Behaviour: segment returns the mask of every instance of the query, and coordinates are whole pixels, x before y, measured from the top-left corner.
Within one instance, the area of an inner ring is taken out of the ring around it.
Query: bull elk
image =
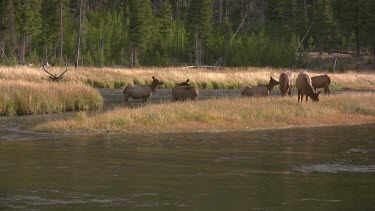
[[[66,61],[66,67],[65,71],[58,75],[56,74],[54,75],[48,71],[47,70],[44,64],[44,62],[42,66],[44,71],[48,74],[49,74],[49,78],[54,82],[58,82],[63,79],[64,75],[68,70],[68,64]]]

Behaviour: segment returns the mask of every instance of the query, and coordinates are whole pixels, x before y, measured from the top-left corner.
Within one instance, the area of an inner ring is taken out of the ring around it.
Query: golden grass
[[[245,84],[251,86],[268,83],[270,75],[277,79],[281,73],[289,69],[263,68],[228,68],[211,70],[205,69],[188,69],[180,67],[171,67],[169,68],[141,68],[137,69],[115,68],[80,68],[76,69],[72,68],[65,74],[65,81],[82,82],[88,84],[94,87],[107,88],[120,88],[130,83],[137,85],[151,83],[151,77],[154,76],[165,82],[164,88],[171,88],[176,84],[184,81],[189,78],[191,82],[200,88],[216,89],[227,88],[238,88]],[[362,89],[375,89],[375,74],[370,72],[349,72],[343,73],[326,73],[330,75],[333,82],[331,85],[333,88]],[[13,80],[38,81],[39,82],[48,80],[47,74],[40,68],[16,67],[0,67],[0,79]],[[65,69],[57,67],[51,68],[48,70],[53,73],[61,73]],[[325,73],[323,72],[314,72],[308,71],[313,76]],[[295,75],[305,70],[299,70],[293,73]]]
[[[341,95],[322,96],[319,103],[305,102],[297,104],[297,99],[288,97],[243,98],[233,99],[216,99],[204,101],[177,103],[169,103],[158,105],[148,105],[138,108],[119,108],[99,115],[89,116],[84,112],[79,113],[76,118],[65,120],[60,120],[54,121],[37,126],[35,130],[39,131],[84,133],[119,132],[124,133],[131,132],[153,132],[208,131],[231,131],[250,130],[264,128],[275,128],[291,126],[330,124],[349,124],[371,122],[375,122],[375,94],[343,94]]]
[[[98,91],[88,86],[82,84],[64,83],[40,83],[9,80],[0,80],[0,115],[44,114],[51,113],[56,113],[66,111],[77,111],[97,108],[103,104],[103,100]]]

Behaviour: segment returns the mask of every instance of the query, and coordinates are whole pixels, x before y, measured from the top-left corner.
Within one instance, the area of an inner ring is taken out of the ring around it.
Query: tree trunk
[[[221,27],[223,15],[223,0],[219,0],[219,26]]]
[[[0,52],[1,50],[0,55],[0,59],[6,58],[5,51],[4,53],[5,45],[5,37],[4,33],[1,33],[0,48]]]
[[[225,16],[228,17],[229,16],[228,12],[228,8],[229,0],[226,0],[225,11]]]
[[[360,57],[361,51],[361,47],[359,34],[359,30],[356,30],[355,37],[356,53],[357,57]]]
[[[81,39],[82,23],[83,3],[82,1],[84,0],[79,0],[78,4],[79,8],[79,14],[77,28],[77,40],[76,44],[75,61],[75,67],[77,68],[79,65],[80,49]]]
[[[319,38],[319,56],[321,59],[322,54],[323,56],[324,44],[324,38],[325,37],[321,36]]]
[[[60,0],[60,52],[59,61],[59,65],[62,66],[63,50],[63,0]]]
[[[223,61],[224,64],[222,65],[226,66],[227,64],[227,59],[229,48],[229,43],[230,45],[229,41],[230,42],[227,38],[225,41],[225,45],[224,58],[224,63]]]
[[[137,46],[133,46],[133,67],[137,67],[139,66],[138,57],[138,48]]]
[[[202,44],[200,39],[196,33],[195,51],[195,58],[196,66],[198,67],[202,65]]]
[[[307,28],[307,0],[304,0],[303,4],[304,2],[304,17],[305,25]]]
[[[131,68],[134,67],[133,54],[133,47],[131,43],[130,42],[128,50],[129,49],[130,49],[129,52],[128,58],[129,60],[129,65]]]
[[[176,45],[177,51],[177,56],[178,58],[180,54],[179,51],[179,21],[180,15],[179,4],[179,0],[177,0],[176,3],[176,7],[177,19],[176,24],[177,22],[176,27],[177,25],[176,34],[176,41],[177,43],[176,42],[177,47]]]
[[[25,64],[25,50],[26,42],[26,38],[25,34],[23,30],[21,30],[20,39],[20,45],[19,54],[20,64],[23,65]]]

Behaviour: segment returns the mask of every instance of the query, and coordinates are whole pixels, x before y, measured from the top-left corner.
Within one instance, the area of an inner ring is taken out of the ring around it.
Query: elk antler
[[[66,59],[66,55],[65,57],[66,63],[66,70],[59,75],[58,78],[62,78],[64,75],[68,70],[68,63]]]
[[[53,81],[58,81],[63,78],[64,74],[68,71],[68,63],[65,55],[66,65],[66,70],[57,76],[56,74],[54,75],[48,71],[46,69],[44,64],[44,62],[42,66],[44,70],[44,71],[50,75],[49,78]]]
[[[50,72],[46,70],[44,63],[44,61],[42,65],[42,66],[45,72],[51,76],[49,76],[52,80],[57,76],[50,73]]]

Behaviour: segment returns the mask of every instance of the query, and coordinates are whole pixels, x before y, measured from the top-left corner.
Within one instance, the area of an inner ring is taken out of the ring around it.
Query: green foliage
[[[290,45],[290,41],[279,40],[275,41],[270,40],[268,36],[262,31],[256,34],[248,35],[241,35],[234,39],[233,39],[231,43],[227,60],[227,65],[232,66],[265,66],[284,67],[291,66],[295,64],[295,57],[294,46]]]
[[[129,35],[129,39],[132,45],[135,46],[139,47],[140,49],[146,47],[147,39],[148,26],[150,13],[150,5],[148,0],[131,0],[133,1],[129,1],[129,9],[131,12],[130,18]]]
[[[36,35],[40,32],[41,26],[41,0],[15,0],[16,10],[16,16],[19,30],[26,35]]]
[[[36,51],[35,49],[31,54],[29,58],[29,63],[36,65],[38,65],[40,62],[40,60],[37,52]]]
[[[98,0],[86,1],[81,48],[81,61],[84,66],[127,66],[134,65],[130,59],[136,51],[138,66],[164,66],[194,64],[198,58],[201,65],[250,66],[264,66],[287,67],[306,64],[304,60],[295,50],[302,38],[307,34],[298,51],[327,50],[354,51],[375,53],[375,1],[365,0],[324,0],[306,1],[306,8],[303,1],[270,0],[261,8],[254,7],[247,1],[225,1],[223,6],[230,8],[219,16],[219,0],[163,1],[127,0],[120,4],[116,1],[109,1],[105,4]],[[60,58],[60,7],[62,2],[63,40],[63,52],[71,62],[74,58],[77,40],[77,2],[70,0],[0,0],[0,45],[4,50],[7,60],[0,51],[0,64],[11,65],[20,62],[21,38],[25,37],[26,61],[38,60],[48,60],[50,64],[58,65]],[[239,27],[245,14],[244,24]],[[311,23],[312,29],[306,33]]]

